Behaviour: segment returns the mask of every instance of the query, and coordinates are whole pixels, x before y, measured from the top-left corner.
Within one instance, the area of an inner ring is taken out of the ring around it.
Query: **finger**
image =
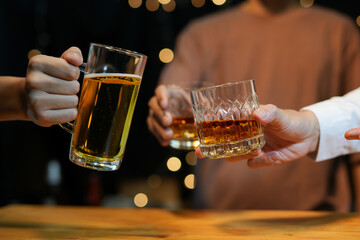
[[[44,127],[48,127],[57,124],[68,122],[75,120],[75,119],[77,115],[77,109],[75,108],[71,108],[69,109],[49,110],[44,111],[40,117],[33,119],[34,122],[39,125]]]
[[[165,129],[158,124],[155,119],[150,116],[148,116],[147,121],[148,127],[150,131],[157,139],[162,146],[168,146],[173,135],[173,133],[171,129]]]
[[[201,159],[204,158],[204,157],[201,152],[200,146],[197,146],[195,152],[197,157]]]
[[[163,127],[169,127],[172,121],[172,117],[170,113],[168,112],[164,112],[164,111],[159,105],[159,103],[157,97],[153,96],[148,103],[151,113],[152,118],[156,118],[157,122],[162,124]]]
[[[284,164],[285,162],[279,158],[278,154],[275,152],[269,152],[267,153],[261,154],[257,157],[249,159],[248,160],[248,166],[251,168],[258,168],[268,166],[272,166]]]
[[[360,140],[360,128],[355,128],[348,130],[345,134],[345,138],[348,140]]]
[[[35,111],[40,112],[43,110],[54,110],[59,109],[76,108],[78,104],[78,96],[76,95],[63,95],[49,94],[45,92],[39,91],[32,91],[28,96],[28,100],[29,104],[32,109],[38,109]]]
[[[173,131],[169,128],[165,128],[154,118],[150,116],[151,126],[152,124],[152,129],[154,132],[154,133],[158,135],[161,140],[168,141],[172,139],[173,135]]]
[[[64,59],[43,55],[36,55],[30,59],[28,69],[28,73],[31,73],[33,71],[38,72],[42,72],[53,77],[65,80],[76,80],[78,79],[80,75],[80,71],[77,67],[70,64]]]
[[[61,58],[65,59],[67,62],[75,66],[79,66],[83,63],[83,59],[82,54],[80,49],[76,47],[71,47],[62,54]]]
[[[155,95],[156,97],[160,108],[163,110],[167,108],[169,103],[169,97],[167,87],[164,85],[159,85],[155,90]]]
[[[276,106],[271,104],[266,104],[268,105],[261,105],[259,108],[254,111],[253,115],[256,120],[263,124],[267,124],[276,120],[279,115],[280,115],[279,110]]]
[[[80,89],[80,85],[78,81],[77,80],[67,81],[50,76],[42,72],[29,72],[26,82],[26,88],[31,90],[34,89],[39,90],[50,93],[57,94],[74,95],[78,93]]]

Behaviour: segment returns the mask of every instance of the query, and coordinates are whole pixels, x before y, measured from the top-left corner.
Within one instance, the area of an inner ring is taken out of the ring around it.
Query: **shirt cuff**
[[[301,110],[308,110],[313,112],[316,116],[318,120],[320,128],[320,137],[318,150],[315,161],[318,162],[334,158],[338,156],[360,151],[360,142],[354,140],[350,141],[345,139],[344,135],[346,131],[352,128],[358,127],[356,119],[352,118],[353,107],[346,103],[342,97],[334,97],[331,99],[302,108]]]

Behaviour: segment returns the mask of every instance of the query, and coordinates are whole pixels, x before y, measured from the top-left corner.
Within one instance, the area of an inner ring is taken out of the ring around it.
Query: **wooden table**
[[[87,207],[43,206],[24,205],[13,205],[0,208],[0,239],[9,240],[14,239],[18,240],[27,239],[35,240],[44,239],[82,239],[86,240],[105,239],[187,239],[191,240],[202,239],[210,240],[245,239],[274,239],[278,240],[285,239],[360,239],[360,215],[353,213],[344,214],[324,212],[288,211],[229,211],[225,212],[205,211],[196,211],[190,210],[174,212],[161,209],[134,209]]]

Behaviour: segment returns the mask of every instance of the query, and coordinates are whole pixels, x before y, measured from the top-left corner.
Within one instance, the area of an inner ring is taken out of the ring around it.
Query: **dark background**
[[[167,170],[165,161],[171,156],[177,156],[183,161],[187,152],[161,147],[147,129],[146,118],[148,111],[147,102],[153,94],[161,69],[164,65],[158,58],[159,51],[164,48],[173,49],[177,35],[190,20],[230,7],[243,1],[229,0],[222,6],[217,6],[209,0],[200,8],[193,7],[190,0],[176,0],[176,9],[172,12],[165,12],[161,7],[155,12],[148,11],[145,7],[144,1],[140,8],[132,9],[127,0],[0,0],[0,75],[25,76],[28,60],[28,52],[34,48],[46,55],[59,56],[71,46],[80,47],[86,60],[90,42],[102,43],[136,51],[147,55],[148,59],[134,115],[123,163],[119,170],[112,172],[98,172],[79,167],[69,161],[68,156],[70,141],[70,135],[57,126],[42,128],[30,122],[13,121],[0,123],[0,205],[15,203],[48,204],[89,205],[104,204],[105,196],[120,196],[115,205],[124,206],[133,193],[122,186],[131,186],[133,192],[140,191],[150,175],[155,174],[171,184],[160,193],[164,198],[170,191],[175,198],[169,197],[178,206],[191,207],[192,190],[184,188],[182,182],[184,176],[192,172],[192,166],[184,164],[181,171],[174,173]],[[314,3],[336,9],[350,16],[354,21],[360,14],[360,9],[356,0],[321,0]],[[57,183],[47,181],[48,163],[53,160],[61,166],[61,181]],[[152,199],[150,194],[149,199],[153,206],[168,206]]]

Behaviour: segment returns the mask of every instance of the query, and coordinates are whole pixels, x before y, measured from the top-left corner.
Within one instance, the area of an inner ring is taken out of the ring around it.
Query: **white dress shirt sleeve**
[[[328,100],[321,102],[302,108],[302,110],[311,110],[316,116],[320,126],[320,135],[318,152],[315,161],[321,161],[331,159],[338,156],[358,152],[360,152],[360,140],[346,140],[344,137],[345,132],[350,129],[360,127],[360,88],[358,88],[341,97],[334,97]]]

